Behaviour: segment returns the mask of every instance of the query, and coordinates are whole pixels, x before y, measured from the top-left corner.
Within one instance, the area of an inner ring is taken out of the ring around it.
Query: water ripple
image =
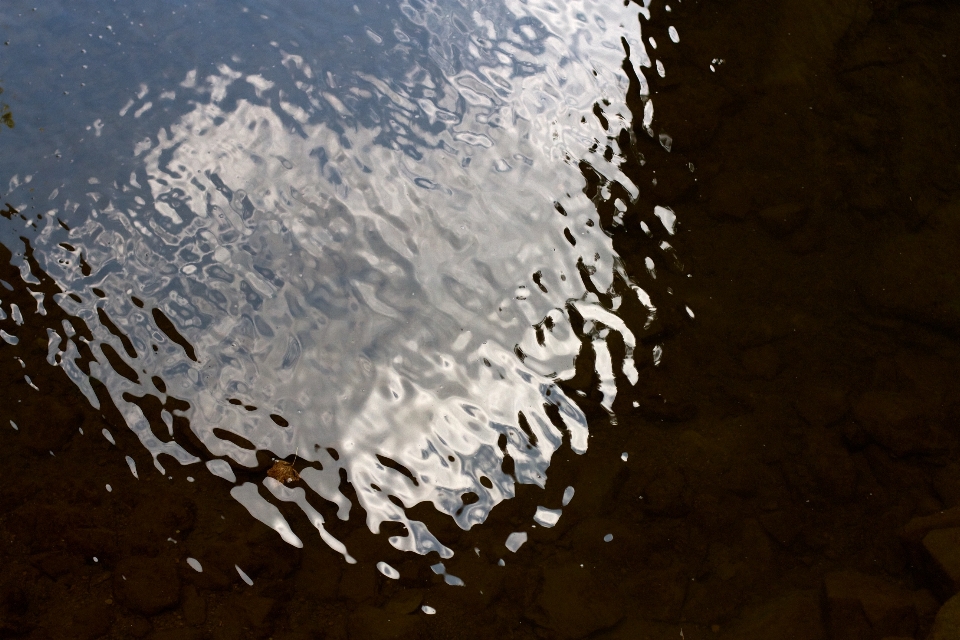
[[[551,457],[565,442],[578,454],[588,447],[585,416],[557,384],[572,377],[584,344],[594,351],[604,406],[610,409],[616,392],[615,365],[635,384],[634,335],[616,312],[622,295],[636,296],[654,313],[650,298],[622,266],[585,187],[581,161],[635,198],[638,188],[594,150],[607,142],[607,121],[593,116],[596,103],[629,123],[623,40],[641,49],[637,9],[606,2],[511,2],[497,3],[400,2],[398,14],[358,8],[355,16],[342,15],[342,32],[315,33],[307,20],[285,25],[286,43],[256,41],[260,64],[245,62],[245,53],[215,57],[216,43],[196,44],[211,63],[165,82],[155,77],[109,117],[100,114],[80,166],[96,168],[82,185],[74,178],[50,196],[51,213],[34,238],[45,269],[65,293],[56,302],[89,326],[94,357],[89,376],[77,364],[77,337],[56,326],[59,363],[96,406],[89,377],[98,378],[157,464],[205,462],[213,475],[235,482],[234,468],[258,468],[258,452],[303,460],[302,483],[347,516],[353,505],[340,488],[343,469],[373,531],[384,522],[401,522],[409,535],[389,539],[398,549],[451,554],[421,523],[409,520],[405,509],[427,501],[467,529],[483,521],[496,504],[513,496],[516,482],[543,486]],[[264,491],[250,483],[236,485],[231,494],[293,545],[300,542],[270,499],[298,504],[330,546],[347,556],[303,494],[268,478]],[[186,401],[173,414],[188,417],[192,438],[156,432],[134,400],[147,394]],[[605,340],[619,332],[627,349],[623,362],[613,362]],[[24,197],[18,178],[8,198]],[[103,117],[112,131],[99,142]]]

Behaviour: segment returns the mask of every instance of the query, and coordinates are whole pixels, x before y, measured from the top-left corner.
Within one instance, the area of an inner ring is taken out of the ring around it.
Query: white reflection
[[[527,532],[514,532],[509,535],[505,543],[507,549],[515,553],[527,541],[528,537]]]
[[[130,142],[135,166],[124,165],[109,197],[97,195],[91,217],[68,233],[94,271],[88,280],[62,269],[57,280],[66,291],[85,290],[93,280],[106,297],[60,303],[93,326],[96,362],[91,368],[161,471],[161,452],[185,465],[200,461],[174,440],[174,415],[163,416],[171,440],[158,440],[139,408],[123,396],[158,392],[144,380],[122,376],[107,364],[106,344],[136,371],[161,378],[169,395],[190,403],[182,413],[208,456],[210,473],[236,483],[232,466],[257,467],[257,451],[303,459],[302,484],[335,506],[344,520],[354,506],[342,491],[340,471],[344,469],[373,532],[385,521],[405,524],[407,535],[389,538],[398,549],[453,554],[421,524],[408,518],[405,509],[427,500],[466,529],[482,521],[497,503],[514,495],[514,482],[543,485],[552,455],[565,441],[579,454],[587,450],[587,421],[554,382],[570,378],[584,341],[591,341],[605,409],[612,412],[618,366],[636,384],[635,337],[615,311],[621,303],[611,286],[618,274],[654,317],[656,310],[648,295],[623,272],[609,237],[597,224],[596,206],[584,195],[580,159],[634,196],[638,188],[592,149],[609,134],[592,113],[596,103],[628,123],[622,39],[632,42],[642,66],[651,66],[637,28],[637,8],[590,0],[553,5],[543,1],[401,8],[411,23],[429,32],[430,47],[418,51],[399,27],[372,26],[364,31],[397,70],[397,77],[379,77],[364,69],[324,68],[324,61],[277,47],[278,71],[235,69],[225,64],[204,79],[192,70],[169,99],[191,103],[191,110],[144,140]],[[233,487],[231,495],[293,546],[303,545],[276,507],[263,496],[296,504],[326,542],[352,562],[344,546],[330,534],[302,488],[290,489],[268,478],[263,492],[252,482]],[[67,339],[61,365],[94,403],[87,376],[75,367],[76,347]],[[189,350],[160,330],[153,309],[160,309],[189,343]],[[99,306],[131,341],[130,350],[96,320]],[[606,342],[612,331],[621,335],[627,355],[615,363]],[[677,217],[660,206],[656,213],[672,235]],[[148,101],[132,112],[135,118],[159,117]],[[569,320],[573,311],[589,326],[578,337]],[[527,537],[517,532],[506,543],[514,552]],[[649,128],[654,111],[648,99],[642,122]],[[555,523],[560,513],[546,510],[540,517]],[[109,192],[110,177],[97,184]]]
[[[243,581],[249,586],[253,586],[253,580],[237,565],[234,566]]]
[[[555,526],[562,514],[562,510],[549,509],[539,505],[533,519],[538,524],[544,527],[549,528]]]
[[[303,546],[301,540],[294,534],[289,525],[276,506],[266,501],[259,493],[254,484],[248,482],[231,490],[231,495],[246,508],[251,515],[279,533],[282,539],[289,544],[298,548]]]
[[[381,561],[376,564],[378,571],[386,577],[392,579],[399,579],[400,575],[398,571],[394,568],[385,562]]]

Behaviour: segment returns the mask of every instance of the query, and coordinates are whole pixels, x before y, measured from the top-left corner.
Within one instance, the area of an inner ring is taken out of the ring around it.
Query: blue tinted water
[[[17,125],[0,137],[0,193],[21,214],[0,225],[2,243],[22,251],[24,237],[63,294],[42,304],[58,304],[90,327],[90,376],[99,379],[160,470],[169,464],[204,465],[214,474],[235,482],[234,468],[257,467],[257,452],[305,461],[303,486],[335,504],[344,519],[358,506],[374,532],[383,521],[402,522],[410,535],[390,540],[398,549],[452,553],[423,526],[408,519],[406,508],[427,501],[468,529],[514,493],[515,482],[544,485],[551,456],[562,446],[585,452],[590,431],[582,412],[557,384],[571,377],[583,346],[590,343],[605,407],[612,408],[616,376],[606,339],[620,333],[628,354],[616,367],[635,384],[634,358],[659,359],[659,352],[634,352],[635,339],[617,312],[623,296],[637,296],[653,317],[656,304],[642,288],[656,273],[626,275],[585,187],[581,161],[634,196],[638,190],[617,168],[621,155],[602,156],[610,134],[593,109],[601,104],[613,135],[634,119],[625,103],[629,80],[622,67],[628,42],[639,78],[651,63],[640,37],[640,7],[612,2],[529,1],[357,3],[260,0],[244,5],[227,2],[90,2],[5,3],[0,12],[4,40],[0,79]],[[267,480],[235,486],[231,495],[293,544],[303,544],[267,498],[297,503],[322,531],[322,519],[305,501],[305,490]],[[95,406],[99,402],[81,366],[74,327],[51,325],[50,362],[62,367]],[[130,395],[181,398],[197,445],[175,438],[169,413],[161,425],[150,425]],[[342,468],[356,490],[357,506],[340,491]],[[109,364],[111,349],[129,368]]]

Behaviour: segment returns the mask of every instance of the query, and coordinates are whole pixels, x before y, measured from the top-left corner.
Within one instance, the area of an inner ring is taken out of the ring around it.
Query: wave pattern
[[[635,384],[634,336],[616,313],[621,295],[635,295],[654,314],[653,302],[625,272],[585,190],[580,161],[635,195],[637,189],[617,169],[616,160],[594,152],[608,134],[593,113],[595,103],[629,123],[623,40],[642,50],[636,9],[608,2],[543,2],[400,4],[403,19],[372,18],[339,41],[350,54],[326,55],[336,43],[272,45],[276,66],[247,69],[239,56],[206,76],[195,71],[161,92],[183,112],[170,122],[159,108],[143,119],[158,127],[79,186],[51,193],[52,209],[35,239],[45,269],[65,293],[56,302],[91,328],[91,369],[162,470],[163,453],[186,465],[203,461],[214,474],[233,479],[232,467],[258,467],[258,452],[304,460],[303,483],[348,516],[351,502],[340,490],[343,469],[374,532],[386,521],[403,523],[409,535],[389,540],[397,548],[449,556],[452,552],[404,510],[427,501],[466,529],[482,521],[496,504],[513,496],[515,482],[544,485],[551,457],[565,442],[579,454],[588,448],[588,428],[583,414],[556,384],[572,377],[583,343],[591,341],[607,409],[617,390],[606,338],[614,330],[628,347],[622,373]],[[170,432],[157,433],[133,399],[149,394],[183,399],[192,442],[174,437],[172,414],[162,416]],[[88,374],[76,365],[78,339],[66,328],[56,330],[51,355],[96,405]],[[294,545],[301,542],[254,485],[243,485],[232,494]],[[298,503],[323,533],[322,520],[298,490],[265,481],[274,498]],[[145,92],[120,112],[127,120],[148,113],[150,96]]]

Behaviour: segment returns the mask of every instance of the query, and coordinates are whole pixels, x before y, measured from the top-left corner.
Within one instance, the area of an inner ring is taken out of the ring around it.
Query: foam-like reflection
[[[403,523],[410,535],[390,540],[399,549],[452,553],[423,526],[408,519],[404,509],[428,500],[466,529],[483,520],[495,504],[514,495],[514,482],[543,485],[551,456],[566,441],[575,452],[585,452],[589,436],[584,416],[555,383],[571,376],[584,342],[591,342],[605,407],[612,408],[618,367],[635,384],[634,336],[618,316],[614,278],[633,284],[624,290],[655,311],[649,297],[624,272],[585,189],[579,161],[590,154],[592,167],[635,194],[635,187],[592,149],[608,135],[592,111],[598,101],[628,121],[622,38],[641,50],[636,9],[607,2],[400,5],[407,22],[371,19],[357,52],[388,58],[391,77],[377,77],[364,64],[325,60],[322,49],[274,44],[276,68],[245,69],[239,56],[205,78],[194,70],[177,85],[152,90],[188,107],[173,122],[165,122],[145,89],[119,112],[123,118],[154,118],[157,134],[129,142],[130,156],[89,179],[85,195],[69,188],[50,197],[71,221],[69,232],[51,220],[35,241],[49,251],[44,267],[66,293],[56,301],[92,329],[90,375],[102,381],[129,426],[162,467],[161,452],[186,465],[204,460],[211,473],[235,483],[233,466],[256,467],[258,451],[305,460],[302,482],[347,517],[353,505],[340,489],[343,469],[373,530],[386,521]],[[231,495],[293,545],[303,544],[268,497],[297,504],[327,543],[350,559],[345,547],[328,533],[304,491],[267,479],[264,492],[251,482],[235,486]],[[133,399],[147,394],[185,399],[192,440],[174,438],[173,414],[164,412],[168,433],[157,434]],[[51,353],[95,405],[98,399],[77,360],[76,338],[66,326],[51,342]],[[610,331],[622,335],[627,357],[615,363],[605,342]],[[667,209],[657,213],[672,234],[676,217]],[[428,34],[418,39],[405,33],[416,28]],[[551,524],[561,512],[544,510]]]

